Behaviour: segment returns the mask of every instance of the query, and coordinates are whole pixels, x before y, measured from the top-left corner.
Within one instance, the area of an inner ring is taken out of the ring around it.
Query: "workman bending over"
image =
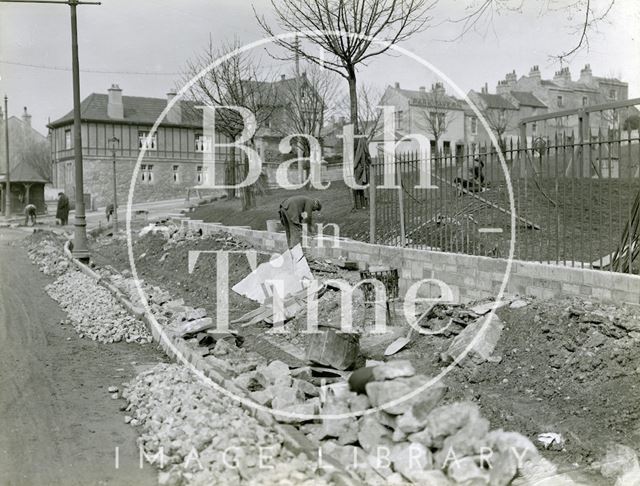
[[[27,226],[29,222],[30,219],[34,227],[36,223],[36,206],[33,204],[29,204],[24,207],[25,214],[25,226]]]
[[[288,247],[291,248],[302,242],[302,230],[304,224],[308,229],[312,227],[312,211],[321,211],[321,204],[319,200],[304,196],[293,196],[284,200],[280,205],[279,212],[280,220],[285,230],[286,234]]]

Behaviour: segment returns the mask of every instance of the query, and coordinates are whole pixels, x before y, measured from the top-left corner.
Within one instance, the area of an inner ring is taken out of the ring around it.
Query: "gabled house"
[[[396,137],[397,142],[408,134],[419,134],[429,139],[432,156],[436,154],[451,156],[463,153],[467,133],[471,128],[472,118],[466,108],[466,103],[446,93],[444,86],[440,83],[434,83],[429,91],[423,86],[417,90],[403,89],[397,81],[394,86],[387,86],[378,106],[392,106],[394,110],[395,126],[397,132]],[[399,144],[398,151],[418,150],[418,144],[415,140],[407,139]],[[378,144],[382,142],[382,135],[380,127],[374,141]]]
[[[51,164],[49,145],[47,138],[31,126],[31,117],[25,106],[21,118],[14,116],[9,117],[10,179],[11,201],[11,209],[13,213],[22,213],[26,204],[34,204],[38,212],[42,213],[46,211],[44,192],[44,185],[50,182]],[[6,162],[4,132],[4,127],[1,123],[2,128],[0,132],[0,192],[0,211],[4,214],[6,198]]]
[[[204,163],[215,149],[215,176],[221,184],[225,172],[228,149],[213,144],[227,143],[228,139],[220,133],[208,134],[203,133],[203,113],[194,102],[181,100],[176,103],[161,122],[155,134],[149,138],[151,129],[176,93],[169,92],[166,99],[135,96],[124,96],[118,85],[112,85],[107,94],[93,92],[81,102],[81,120],[84,180],[84,192],[90,194],[93,206],[103,206],[113,201],[113,151],[115,151],[118,201],[121,205],[127,200],[135,165],[142,148],[146,146],[146,152],[135,181],[134,202],[185,197],[189,188],[205,183],[208,175]],[[71,199],[75,193],[74,164],[73,110],[49,124],[54,185],[64,190]]]
[[[488,133],[493,132],[499,143],[505,143],[511,138],[517,137],[518,133],[518,124],[519,104],[513,97],[497,94],[489,94],[486,87],[479,92],[471,91],[468,94],[469,99],[477,106],[489,128],[488,131],[484,123],[477,122],[477,137],[475,142],[490,145],[492,142]]]

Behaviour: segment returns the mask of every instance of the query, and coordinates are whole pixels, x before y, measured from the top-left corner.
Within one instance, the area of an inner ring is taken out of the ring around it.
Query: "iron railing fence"
[[[380,157],[372,163],[371,242],[477,255],[507,257],[511,247],[512,219],[515,223],[514,258],[589,268],[596,268],[639,273],[638,210],[640,195],[640,139],[637,128],[619,116],[619,123],[601,127],[602,114],[592,110],[590,120],[583,109],[571,114],[564,113],[559,116],[578,118],[575,128],[571,128],[571,120],[564,119],[561,130],[549,130],[549,115],[523,121],[519,136],[502,141],[503,166],[496,150],[489,145],[467,146],[462,153],[436,155],[427,160],[417,153],[396,154],[394,160],[383,163]],[[431,170],[431,188],[424,182],[427,169]],[[390,187],[389,180],[394,180],[396,187]],[[630,112],[630,106],[623,106],[624,111]],[[537,123],[534,136],[532,123]]]

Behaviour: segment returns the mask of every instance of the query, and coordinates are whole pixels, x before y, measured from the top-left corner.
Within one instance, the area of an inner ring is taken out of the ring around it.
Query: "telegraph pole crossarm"
[[[77,33],[77,23],[76,6],[81,5],[101,5],[101,2],[74,0],[0,0],[0,3],[20,3],[27,4],[31,3],[44,4],[62,4],[70,6],[71,22],[72,53],[73,104],[74,108],[74,150],[75,172],[75,212],[73,256],[84,261],[89,261],[89,252],[86,231],[86,221],[84,200],[81,125],[80,98],[79,63]]]

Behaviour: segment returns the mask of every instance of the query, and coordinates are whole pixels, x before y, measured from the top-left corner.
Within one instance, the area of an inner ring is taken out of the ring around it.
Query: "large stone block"
[[[497,344],[504,326],[498,316],[490,313],[483,318],[467,326],[453,341],[444,355],[445,360],[452,361],[456,359],[464,353],[476,363],[481,363],[487,360],[492,354]]]
[[[430,404],[439,401],[444,392],[443,385],[439,382],[434,383],[427,387],[431,379],[423,375],[418,375],[408,378],[400,378],[390,381],[385,381],[381,382],[375,381],[371,382],[366,385],[366,391],[373,407],[380,407],[385,411],[395,415],[399,415],[405,413],[416,403],[423,402]],[[414,394],[418,389],[422,389],[419,392]]]
[[[359,338],[358,334],[342,333],[332,329],[322,328],[321,332],[311,335],[307,345],[306,357],[309,361],[341,370],[349,369],[353,367],[359,355]]]

